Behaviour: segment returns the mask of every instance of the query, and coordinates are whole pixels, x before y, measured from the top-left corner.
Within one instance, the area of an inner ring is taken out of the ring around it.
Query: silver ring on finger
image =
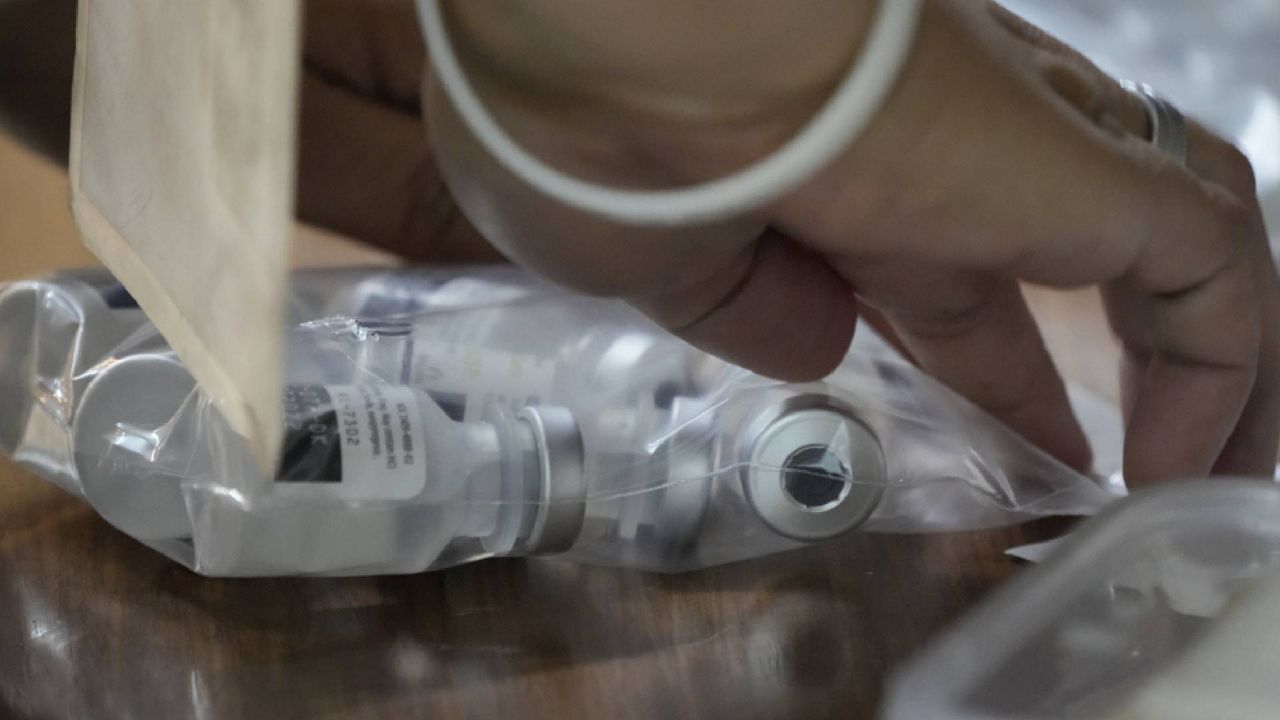
[[[1141,101],[1147,114],[1150,130],[1149,142],[1184,165],[1187,161],[1188,145],[1188,128],[1185,116],[1169,101],[1156,93],[1149,85],[1122,80],[1120,85]]]

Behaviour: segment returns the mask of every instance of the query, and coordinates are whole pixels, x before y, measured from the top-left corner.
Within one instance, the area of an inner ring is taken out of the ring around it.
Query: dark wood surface
[[[0,458],[0,718],[488,718],[873,718],[886,674],[1018,567],[1001,553],[1012,544],[1046,537],[1053,525],[960,535],[923,537],[851,536],[833,544],[685,575],[662,576],[548,561],[494,561],[418,576],[344,579],[217,580],[198,577],[112,529],[81,502]],[[0,279],[86,261],[65,212],[65,176],[0,140]],[[308,257],[358,258],[343,247],[304,232]],[[1086,374],[1099,357],[1067,334],[1057,343],[1051,326],[1050,345],[1070,346]]]
[[[685,575],[654,575],[540,559],[492,561],[416,576],[337,579],[220,580],[198,577],[116,531],[78,500],[3,460],[0,470],[0,718],[272,718],[349,717],[514,718],[873,718],[886,673],[1017,567],[1001,553],[1012,543],[1045,535],[1046,527],[925,538],[855,535],[832,544]]]

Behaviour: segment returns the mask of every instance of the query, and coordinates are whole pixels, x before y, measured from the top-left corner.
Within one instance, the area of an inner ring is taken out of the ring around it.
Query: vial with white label
[[[579,560],[665,571],[682,570],[735,560],[828,539],[855,529],[874,511],[885,484],[885,464],[876,436],[849,407],[825,394],[779,386],[752,388],[710,401],[676,397],[665,420],[674,429],[633,436],[629,450],[618,440],[602,448],[567,409],[540,405],[513,412],[496,405],[485,420],[456,423],[425,391],[378,383],[334,385],[296,384],[285,387],[286,439],[279,472],[269,481],[260,481],[242,442],[200,398],[189,375],[171,354],[128,357],[102,374],[89,388],[76,429],[77,462],[86,497],[109,522],[173,555],[175,542],[189,542],[194,567],[214,575],[246,575],[411,572],[494,556],[557,553]]]
[[[587,475],[591,485],[587,531],[574,554],[591,560],[666,569],[679,565],[697,566],[710,556],[725,557],[738,550],[729,527],[721,550],[703,531],[717,518],[737,511],[736,529],[764,523],[784,542],[796,544],[830,538],[859,526],[877,505],[885,484],[884,458],[875,434],[847,404],[829,400],[825,409],[801,407],[786,394],[774,398],[783,410],[762,402],[742,411],[743,401],[709,394],[750,375],[676,339],[622,304],[573,296],[545,296],[457,313],[406,315],[402,321],[385,322],[384,316],[353,320],[363,329],[358,350],[346,350],[358,372],[423,387],[457,418],[473,418],[495,403],[511,407],[548,402],[572,409],[583,431]],[[755,457],[726,457],[722,450],[727,445],[771,448]],[[845,449],[818,451],[823,442],[810,436],[829,429]],[[776,416],[777,426],[747,422],[758,415]],[[724,465],[747,469],[740,480],[719,469]],[[805,441],[776,458],[778,449],[799,438]],[[388,301],[371,294],[372,307],[387,308]],[[335,343],[349,346],[340,331]]]
[[[529,408],[513,414],[500,410],[483,422],[456,423],[427,394],[410,388],[376,383],[341,385],[292,385],[285,387],[286,439],[278,473],[266,482],[257,475],[243,442],[204,403],[187,372],[171,353],[126,357],[94,381],[87,392],[75,432],[76,460],[86,498],[105,519],[135,538],[154,543],[191,542],[197,567],[212,574],[253,575],[415,571],[494,554],[565,551],[577,536],[583,514],[582,442],[571,414],[557,407]]]
[[[571,408],[589,448],[587,475],[598,480],[602,493],[631,498],[619,508],[620,521],[634,528],[654,517],[655,495],[643,491],[657,481],[652,453],[645,444],[672,431],[681,412],[727,376],[739,370],[678,340],[621,303],[541,289],[527,290],[516,285],[496,293],[492,285],[466,278],[422,288],[396,273],[387,273],[366,283],[361,314],[307,327],[295,347],[306,347],[291,368],[326,356],[326,383],[368,379],[415,387],[429,394],[451,418],[462,422],[481,419],[500,408],[513,413],[524,407],[553,405]],[[451,296],[459,306],[447,311]],[[490,305],[476,302],[482,297],[490,298]]]
[[[739,559],[833,537],[858,527],[878,505],[887,473],[878,438],[851,405],[818,386],[800,389],[768,383],[686,345],[617,302],[542,292],[448,289],[459,280],[429,283],[421,290],[379,282],[346,284],[345,303],[362,305],[362,317],[323,316],[291,330],[284,402],[288,424],[280,474],[260,481],[239,440],[194,390],[194,382],[170,352],[126,357],[103,371],[90,388],[75,435],[76,459],[87,497],[111,523],[173,555],[187,548],[196,567],[212,574],[409,572],[490,556],[555,551],[581,560],[672,571]],[[425,475],[409,471],[424,460],[441,465]]]

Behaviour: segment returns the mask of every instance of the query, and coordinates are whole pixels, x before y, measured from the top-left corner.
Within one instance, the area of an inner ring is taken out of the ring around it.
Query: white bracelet
[[[892,88],[910,52],[920,11],[921,0],[881,0],[865,42],[848,74],[828,102],[798,134],[772,154],[727,177],[684,188],[658,191],[621,189],[584,181],[559,171],[525,151],[494,120],[474,92],[458,62],[440,11],[439,0],[416,0],[433,69],[460,116],[484,148],[508,170],[539,191],[567,205],[628,225],[677,226],[707,223],[737,216],[758,208],[804,183],[851,143],[869,123]]]

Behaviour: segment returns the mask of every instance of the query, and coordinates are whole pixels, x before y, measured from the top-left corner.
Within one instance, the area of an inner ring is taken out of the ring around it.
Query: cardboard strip
[[[80,0],[74,88],[70,168],[72,209],[85,243],[127,286],[237,432],[245,436],[264,476],[273,473],[283,427],[279,396],[293,198],[301,9],[297,0],[202,0],[198,2],[150,2],[146,0]]]

